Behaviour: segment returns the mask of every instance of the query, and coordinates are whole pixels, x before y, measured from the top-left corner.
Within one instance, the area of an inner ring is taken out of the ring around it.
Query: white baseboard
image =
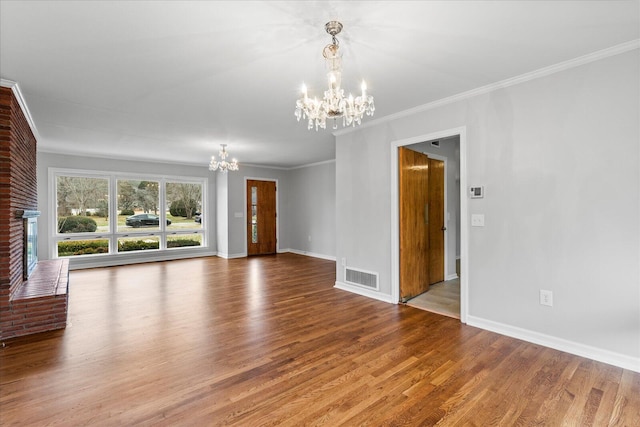
[[[247,257],[247,254],[245,253],[231,254],[220,252],[219,251],[216,255],[219,257],[226,259],[230,259]]]
[[[126,254],[120,254],[105,256],[95,256],[84,258],[70,258],[69,269],[74,270],[93,268],[107,267],[136,264],[194,258],[213,256],[217,256],[216,252],[206,251],[183,253],[176,251],[164,251],[153,254],[148,252],[143,254],[137,253],[141,256],[132,257]]]
[[[286,248],[288,249],[278,249],[276,253],[293,253],[301,255],[324,259],[333,261],[337,260],[335,256],[332,256],[303,251],[292,249]],[[222,258],[229,259],[247,257],[247,253],[228,254],[223,252],[219,252],[215,255]]]
[[[640,372],[640,358],[625,355],[567,340],[525,329],[477,317],[469,315],[467,317],[467,324],[476,327],[536,344],[562,351],[636,372]]]
[[[311,257],[323,259],[332,261],[336,261],[336,257],[335,256],[320,254],[312,252],[307,251],[303,251],[295,249],[287,248],[289,249],[282,249],[277,252],[279,253],[283,253],[288,252],[300,255],[310,256]]]
[[[452,273],[454,274],[451,274],[445,277],[445,281],[453,280],[458,278],[459,277],[456,273]]]
[[[351,285],[341,282],[336,281],[334,287],[339,289],[367,297],[382,301],[388,303],[395,304],[399,303],[397,301],[393,301],[391,296],[374,290],[371,290],[356,286]]]

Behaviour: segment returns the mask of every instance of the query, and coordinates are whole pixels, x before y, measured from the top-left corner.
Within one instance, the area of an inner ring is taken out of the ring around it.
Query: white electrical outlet
[[[552,291],[548,290],[540,290],[540,304],[542,305],[549,306],[553,306],[553,295]]]
[[[342,266],[346,266],[346,258],[342,258],[341,260],[341,264]]]

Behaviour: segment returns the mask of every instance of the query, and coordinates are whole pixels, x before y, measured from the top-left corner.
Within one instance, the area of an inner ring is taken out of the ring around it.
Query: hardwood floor
[[[69,324],[68,329],[8,341],[0,353],[0,425],[51,425],[154,425],[235,425],[248,426],[271,425],[433,425],[640,426],[640,374],[463,325],[458,320],[406,306],[387,304],[335,289],[335,263],[291,254],[241,259],[204,258],[71,272]]]

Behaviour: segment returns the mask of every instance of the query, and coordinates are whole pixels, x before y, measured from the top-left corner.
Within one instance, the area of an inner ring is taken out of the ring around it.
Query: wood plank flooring
[[[334,289],[336,263],[290,254],[241,259],[204,258],[70,272],[69,328],[12,340],[0,352],[0,425],[7,426],[239,425],[243,426],[358,425],[527,426],[640,426],[640,374],[463,325],[457,320],[402,305],[391,305]]]

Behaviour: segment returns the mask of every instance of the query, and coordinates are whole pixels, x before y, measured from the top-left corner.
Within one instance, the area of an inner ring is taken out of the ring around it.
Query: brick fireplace
[[[27,280],[25,272],[27,249],[27,245],[25,237],[25,229],[28,223],[23,217],[25,212],[37,212],[36,138],[32,129],[29,115],[17,85],[3,81],[0,87],[0,340],[49,330],[65,328],[67,315],[68,260],[39,261],[30,276]]]

